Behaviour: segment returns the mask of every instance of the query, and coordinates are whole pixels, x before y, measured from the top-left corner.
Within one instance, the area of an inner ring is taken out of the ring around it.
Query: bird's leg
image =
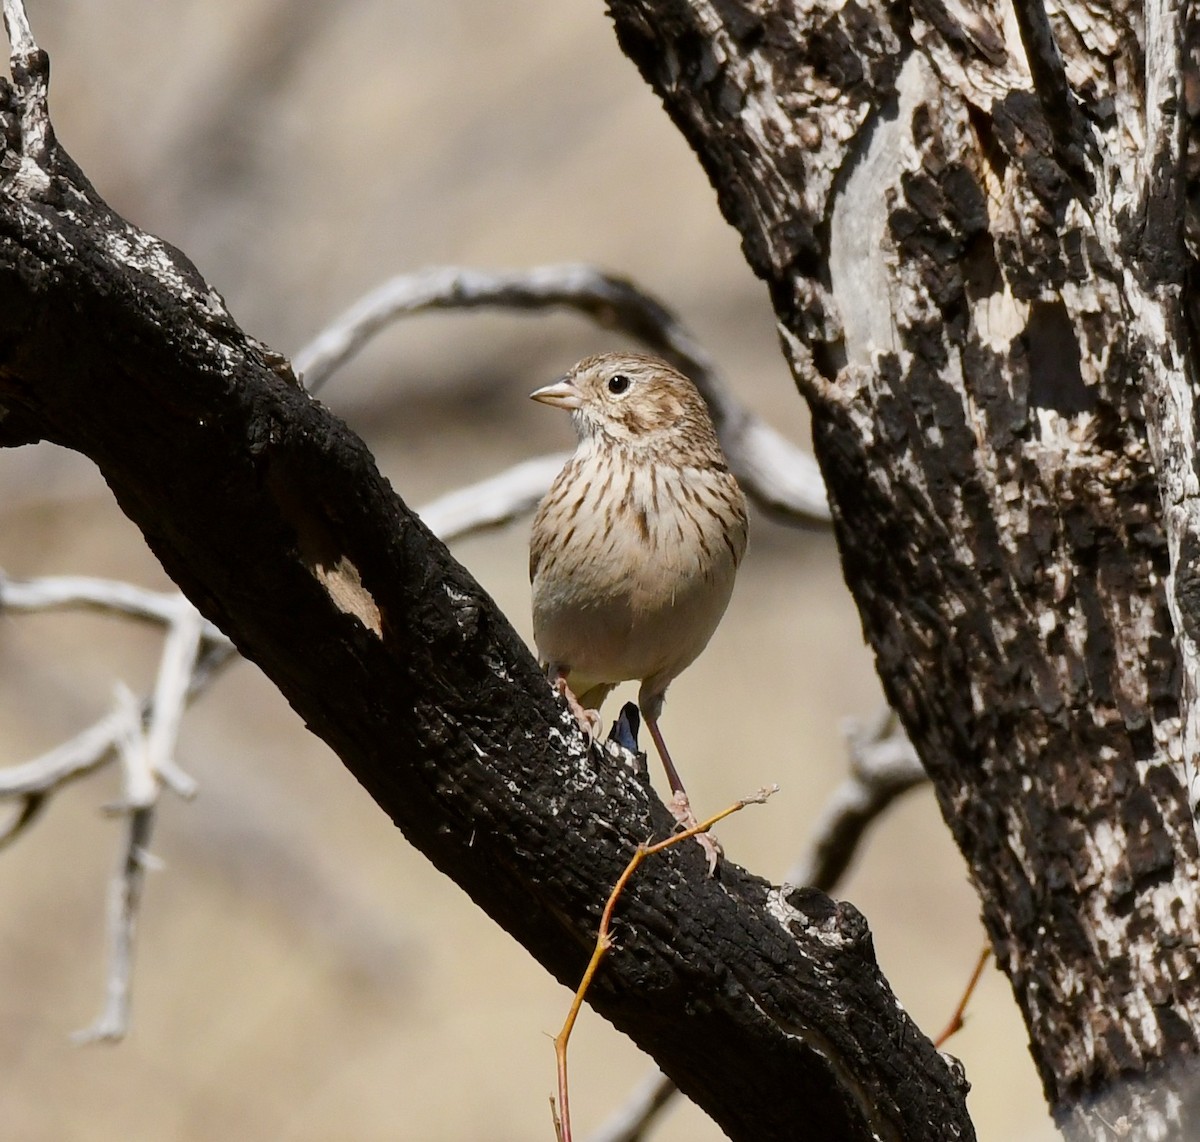
[[[672,792],[672,799],[668,806],[679,825],[684,829],[695,827],[699,822],[691,808],[688,796],[659,731],[656,710],[653,716],[644,706],[642,712],[648,729],[664,766]],[[711,877],[714,873],[723,850],[716,837],[709,832],[696,834],[696,839],[705,851]]]
[[[601,719],[597,710],[585,708],[573,692],[567,682],[568,668],[552,664],[548,671],[553,685],[557,692],[564,697],[570,709],[587,738],[589,748],[599,738],[602,727]]]

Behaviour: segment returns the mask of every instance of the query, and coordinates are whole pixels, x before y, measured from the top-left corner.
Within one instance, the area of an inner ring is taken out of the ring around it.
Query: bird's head
[[[570,410],[581,439],[598,436],[627,445],[657,447],[669,441],[716,440],[707,409],[694,384],[666,362],[646,355],[627,353],[608,353],[584,358],[561,379],[530,394],[533,400]]]

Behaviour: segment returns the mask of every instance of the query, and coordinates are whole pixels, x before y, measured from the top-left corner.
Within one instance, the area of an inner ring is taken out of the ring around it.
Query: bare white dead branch
[[[115,705],[121,719],[116,751],[122,770],[122,792],[120,802],[110,807],[112,812],[131,812],[153,806],[158,798],[159,787],[150,762],[146,736],[136,698],[124,683],[117,683],[115,690]]]
[[[924,782],[928,777],[892,709],[886,707],[865,726],[848,719],[844,725],[849,755],[849,775],[826,803],[806,853],[790,868],[784,884],[807,885],[830,893],[843,876],[869,827],[901,794]],[[648,1072],[606,1122],[588,1138],[588,1142],[643,1142],[656,1119],[671,1102],[677,1087],[658,1069]]]
[[[168,626],[153,694],[139,701],[126,686],[118,686],[114,709],[72,740],[27,763],[0,771],[0,798],[19,800],[20,807],[0,835],[0,846],[10,842],[29,825],[52,793],[117,757],[123,773],[121,801],[114,809],[126,816],[125,838],[119,863],[109,884],[107,909],[108,953],[104,1007],[95,1024],[74,1036],[78,1042],[119,1041],[127,1032],[136,927],[151,834],[160,791],[165,786],[184,798],[194,795],[197,783],[177,766],[174,755],[184,708],[235,654],[231,643],[180,594],[152,592],[125,583],[81,577],[56,577],[25,581],[13,580],[0,573],[0,609],[25,612],[83,607]]]
[[[33,612],[72,609],[90,610],[143,620],[169,626],[177,621],[182,596],[175,592],[156,592],[121,581],[81,576],[50,576],[25,580],[10,578],[0,571],[0,611]],[[216,626],[206,620],[201,620],[202,636],[211,643],[223,643],[228,641]]]
[[[445,543],[488,528],[503,525],[533,510],[569,457],[569,453],[558,453],[523,462],[478,483],[453,491],[417,510],[418,514],[427,527]]]
[[[105,1005],[95,1024],[74,1036],[78,1042],[118,1041],[127,1033],[136,929],[145,872],[150,861],[148,850],[161,783],[190,796],[196,784],[176,766],[173,757],[192,675],[201,646],[203,619],[181,595],[164,646],[148,719],[144,719],[141,706],[128,689],[122,686],[116,706],[123,719],[116,743],[124,775],[122,803],[119,808],[128,818],[123,854],[109,887],[107,921],[109,949]]]
[[[587,1142],[642,1142],[662,1110],[671,1103],[678,1090],[672,1081],[656,1068],[647,1072],[630,1093],[625,1101],[606,1121],[598,1130],[589,1136]]]
[[[126,836],[119,865],[110,882],[108,894],[107,923],[109,949],[105,1004],[99,1018],[89,1027],[74,1034],[74,1041],[81,1043],[120,1041],[127,1032],[129,1021],[130,993],[137,921],[156,807],[152,805],[131,810],[128,816]]]
[[[193,671],[200,651],[204,621],[194,607],[181,594],[178,599],[177,613],[166,638],[154,692],[145,741],[149,767],[155,776],[180,796],[192,797],[196,790],[195,781],[180,769],[175,760],[175,752],[182,715],[187,704]]]
[[[117,745],[125,731],[127,714],[118,709],[103,716],[92,725],[70,740],[27,762],[0,770],[0,799],[40,797],[54,791],[71,781],[84,776],[109,762]]]
[[[830,516],[823,483],[815,460],[736,402],[711,358],[664,305],[631,282],[586,265],[547,265],[517,272],[493,273],[455,267],[436,267],[391,279],[352,305],[294,357],[294,368],[313,392],[385,327],[402,317],[433,310],[491,307],[525,310],[567,307],[639,340],[690,376],[709,403],[729,464],[745,490],[761,508],[782,522],[805,525],[828,522]],[[495,526],[489,516],[477,526]]]
[[[829,893],[838,882],[851,862],[868,827],[902,794],[928,779],[916,753],[891,709],[886,708],[865,727],[849,719],[844,727],[850,758],[850,773],[826,804],[807,851],[789,870],[784,883],[813,886]]]
[[[159,726],[155,743],[174,740],[183,706],[201,692],[220,665],[236,654],[227,638],[179,594],[146,590],[123,582],[86,577],[64,576],[24,580],[9,578],[0,571],[0,611],[31,612],[76,608],[94,610],[167,625],[167,640],[154,695],[135,702],[131,696],[118,700],[117,708],[74,737],[31,761],[0,770],[0,799],[20,799],[23,806],[0,834],[0,846],[9,842],[33,820],[46,795],[108,763],[143,727]],[[150,770],[176,793],[187,798],[195,794],[195,782],[177,767],[170,752],[155,744]],[[137,784],[139,802],[148,798],[147,785]]]
[[[132,715],[129,710],[118,708],[106,714],[75,737],[28,762],[0,770],[0,800],[18,800],[22,806],[0,833],[0,847],[10,843],[36,816],[48,796],[73,780],[83,777],[110,762],[127,734]],[[231,643],[224,641],[203,648],[188,681],[187,700],[189,704],[204,691],[223,666],[236,659],[236,652]],[[189,798],[194,792],[194,781],[186,775],[180,775],[168,765],[164,781],[176,793]],[[141,725],[148,725],[153,709],[153,698],[147,695],[138,704],[136,715]]]

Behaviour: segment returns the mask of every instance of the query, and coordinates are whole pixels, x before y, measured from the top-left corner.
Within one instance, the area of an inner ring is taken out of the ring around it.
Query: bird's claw
[[[681,789],[674,792],[668,807],[675,818],[681,831],[694,828],[700,823],[692,810],[686,792]],[[709,831],[695,834],[695,839],[704,850],[708,866],[708,874],[711,878],[715,873],[719,861],[723,854],[723,849],[717,838]]]
[[[598,711],[586,708],[582,706],[569,686],[565,678],[561,677],[555,680],[554,686],[557,691],[566,701],[570,710],[576,719],[587,740],[589,750],[599,738],[602,730],[602,722]]]

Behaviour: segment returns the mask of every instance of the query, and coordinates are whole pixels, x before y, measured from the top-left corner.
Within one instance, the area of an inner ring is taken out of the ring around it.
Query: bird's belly
[[[579,694],[598,684],[661,678],[665,683],[685,669],[707,645],[727,606],[732,589],[735,569],[732,559],[725,565],[695,570],[692,574],[645,559],[626,566],[626,574],[605,580],[595,574],[569,578],[547,577],[534,583],[534,634],[540,656],[547,662],[568,666],[571,688]]]
[[[646,692],[659,693],[703,651],[726,609],[745,542],[745,519],[737,490],[724,470],[687,469],[651,463],[625,463],[619,452],[589,470],[586,466],[565,468],[560,478],[583,488],[560,520],[553,515],[570,499],[553,487],[534,525],[545,537],[532,575],[534,636],[542,660],[567,672],[569,684],[577,696],[596,686],[640,679]]]

